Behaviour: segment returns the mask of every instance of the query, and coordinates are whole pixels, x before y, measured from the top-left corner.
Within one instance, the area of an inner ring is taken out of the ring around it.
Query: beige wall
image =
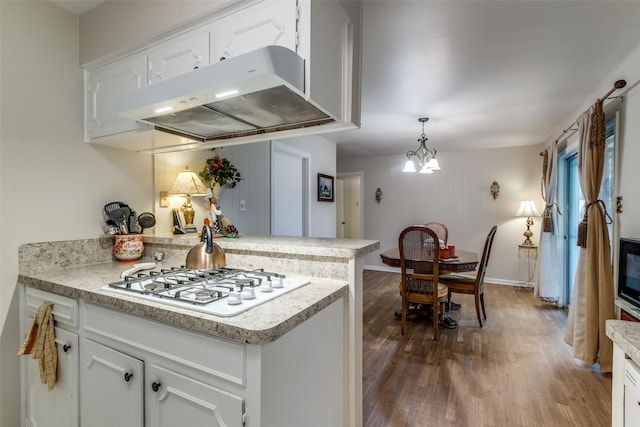
[[[437,221],[447,224],[449,231],[449,242],[459,248],[481,252],[486,235],[493,224],[498,226],[487,277],[507,281],[519,281],[519,258],[518,245],[524,240],[525,220],[514,216],[522,199],[536,200],[538,210],[542,209],[539,186],[541,170],[540,146],[498,149],[451,151],[438,148],[438,159],[442,170],[430,175],[402,173],[401,170],[406,160],[404,155],[352,159],[338,162],[338,172],[364,172],[364,238],[381,240],[380,250],[367,255],[365,263],[369,268],[385,268],[378,254],[397,246],[397,238],[403,228],[408,225]],[[495,179],[501,186],[500,196],[494,201],[488,188]],[[375,201],[375,191],[379,186],[383,193],[381,203]],[[534,241],[538,243],[539,223],[533,227]]]
[[[631,237],[640,238],[640,193],[637,188],[639,180],[638,162],[640,158],[640,110],[640,88],[638,84],[640,80],[640,45],[638,45],[627,57],[610,75],[605,78],[595,94],[586,100],[583,110],[598,97],[609,91],[617,79],[625,79],[628,85],[620,91],[616,91],[615,96],[623,95],[623,101],[617,100],[610,101],[613,106],[619,108],[620,113],[621,127],[618,132],[619,138],[619,193],[624,199],[624,210],[622,214],[615,214],[614,218],[617,222],[621,237]]]
[[[0,194],[0,426],[19,426],[19,376],[17,350],[21,337],[18,330],[17,254],[22,243],[98,237],[102,235],[102,208],[106,202],[116,199],[134,203],[137,210],[151,210],[153,206],[151,156],[90,145],[83,142],[83,95],[82,72],[78,65],[78,18],[46,1],[19,1],[1,0],[0,5],[1,70]]]

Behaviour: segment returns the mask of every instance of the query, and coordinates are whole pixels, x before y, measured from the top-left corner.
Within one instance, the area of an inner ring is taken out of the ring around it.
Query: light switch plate
[[[169,206],[169,204],[168,191],[160,191],[160,194],[159,207],[164,208],[168,208]]]

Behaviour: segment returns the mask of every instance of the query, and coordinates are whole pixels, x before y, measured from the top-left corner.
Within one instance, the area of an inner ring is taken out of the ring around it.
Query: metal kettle
[[[220,268],[226,266],[226,259],[223,249],[213,242],[212,233],[211,229],[209,225],[204,225],[202,232],[201,242],[190,249],[187,255],[185,264],[186,268],[197,269],[205,269]]]

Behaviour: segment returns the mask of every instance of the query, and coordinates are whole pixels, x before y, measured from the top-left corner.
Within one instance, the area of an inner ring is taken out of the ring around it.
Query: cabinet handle
[[[125,372],[123,378],[124,376],[124,381],[126,382],[130,382],[130,381],[133,376],[133,374],[131,373]]]
[[[157,382],[153,382],[151,387],[154,392],[158,392],[159,389],[161,385],[161,383]]]
[[[63,351],[66,353],[70,350],[71,346],[71,345],[66,344],[64,345],[63,346]]]

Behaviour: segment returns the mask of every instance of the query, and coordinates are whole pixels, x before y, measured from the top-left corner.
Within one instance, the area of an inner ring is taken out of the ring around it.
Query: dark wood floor
[[[609,426],[611,417],[611,376],[586,366],[571,356],[571,348],[562,341],[567,317],[565,311],[533,298],[532,289],[487,284],[485,291],[488,318],[483,328],[478,327],[472,296],[454,294],[454,301],[462,303],[462,310],[450,312],[459,323],[458,329],[441,329],[439,341],[433,342],[431,324],[423,318],[410,318],[405,336],[400,335],[400,325],[392,313],[401,306],[398,291],[399,274],[366,270],[364,274],[364,342],[363,417],[365,426],[501,426]]]

